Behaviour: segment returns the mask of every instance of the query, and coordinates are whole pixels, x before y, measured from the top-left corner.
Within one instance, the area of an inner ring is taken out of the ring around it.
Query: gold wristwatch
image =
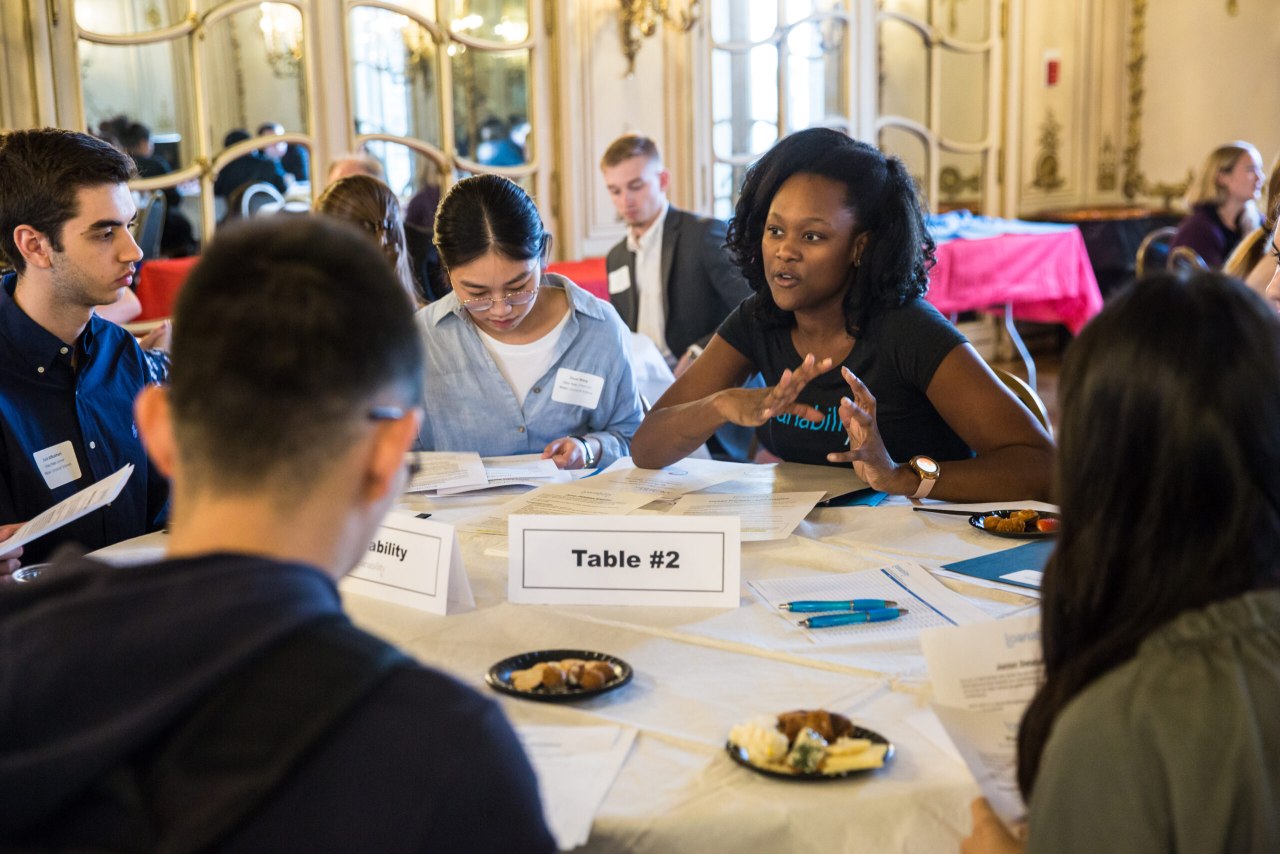
[[[920,486],[911,497],[919,499],[927,497],[940,477],[940,465],[930,457],[922,455],[918,455],[910,459],[909,464],[912,469],[921,479]]]

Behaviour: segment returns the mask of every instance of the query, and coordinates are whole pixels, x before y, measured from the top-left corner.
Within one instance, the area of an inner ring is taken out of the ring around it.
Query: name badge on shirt
[[[608,292],[611,294],[616,294],[624,292],[632,287],[630,269],[625,266],[614,270],[608,274]]]
[[[604,384],[604,378],[595,375],[562,368],[557,371],[552,397],[553,401],[593,409],[597,408]]]
[[[72,444],[69,440],[36,452],[33,457],[49,489],[53,490],[61,486],[77,480],[83,475]]]

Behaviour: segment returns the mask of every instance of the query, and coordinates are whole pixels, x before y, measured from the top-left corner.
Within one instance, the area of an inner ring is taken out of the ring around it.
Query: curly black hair
[[[846,200],[859,232],[869,232],[869,240],[858,267],[850,267],[843,307],[846,328],[851,336],[864,335],[877,312],[903,305],[926,294],[929,272],[935,261],[935,244],[925,228],[915,184],[901,161],[833,129],[812,128],[794,133],[779,141],[748,170],[727,236],[727,248],[751,287],[760,297],[756,310],[762,324],[773,327],[794,325],[793,315],[776,307],[764,274],[761,246],[765,221],[774,196],[787,179],[797,174],[812,174],[843,183],[847,189]]]

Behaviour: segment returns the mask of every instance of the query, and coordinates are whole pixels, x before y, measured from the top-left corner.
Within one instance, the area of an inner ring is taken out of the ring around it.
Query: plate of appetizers
[[[571,702],[596,696],[620,688],[631,680],[633,672],[629,664],[614,656],[593,651],[557,649],[529,652],[509,657],[493,665],[486,674],[486,683],[496,691],[520,698],[545,702]]]
[[[1027,509],[987,510],[969,516],[969,524],[975,528],[996,536],[1019,539],[1040,539],[1054,536],[1060,528],[1060,516],[1056,513]]]
[[[735,762],[763,775],[788,780],[823,781],[847,778],[884,767],[894,756],[894,746],[879,733],[857,725],[843,715],[823,710],[798,710],[774,716],[761,716],[732,727],[725,746],[727,753]]]

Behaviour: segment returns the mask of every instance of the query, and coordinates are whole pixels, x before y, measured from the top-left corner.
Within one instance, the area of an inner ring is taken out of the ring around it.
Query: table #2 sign
[[[740,604],[740,561],[739,518],[729,516],[705,517],[512,515],[509,519],[509,564],[508,597],[512,603],[653,605],[733,608]]]
[[[419,518],[411,514],[393,512],[387,516],[360,562],[341,583],[341,590],[365,595],[441,615],[474,608],[474,599],[460,555],[456,532],[452,525]]]

